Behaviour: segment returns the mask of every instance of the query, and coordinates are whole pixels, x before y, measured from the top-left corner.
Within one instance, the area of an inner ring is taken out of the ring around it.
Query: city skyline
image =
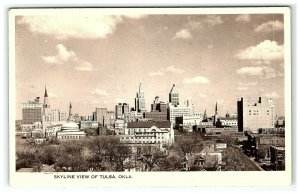
[[[74,19],[49,16],[41,17],[28,16],[16,17],[16,95],[17,119],[21,119],[21,104],[38,96],[43,97],[43,88],[47,85],[49,100],[52,109],[60,109],[67,113],[69,101],[73,103],[74,113],[90,116],[96,107],[106,107],[112,111],[118,102],[125,102],[134,108],[134,98],[141,82],[145,95],[146,108],[148,112],[155,96],[159,96],[162,101],[168,102],[168,95],[174,83],[179,92],[180,103],[187,99],[192,99],[196,111],[204,112],[206,108],[208,116],[213,114],[215,103],[218,102],[219,114],[224,116],[227,111],[236,112],[236,102],[239,97],[251,96],[256,98],[260,96],[274,98],[275,112],[279,115],[284,115],[284,82],[283,51],[283,15],[266,14],[254,15],[146,15],[124,16],[80,17]],[[29,44],[31,49],[26,49]]]

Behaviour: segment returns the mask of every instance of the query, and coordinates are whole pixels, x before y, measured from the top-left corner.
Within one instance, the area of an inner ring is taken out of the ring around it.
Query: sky
[[[22,119],[22,103],[32,100],[37,96],[43,97],[45,85],[47,87],[51,109],[59,109],[67,113],[70,100],[73,106],[73,112],[83,115],[91,115],[96,107],[106,107],[113,111],[116,103],[126,102],[134,108],[134,100],[140,82],[145,93],[146,108],[149,110],[156,95],[163,101],[168,101],[168,94],[174,83],[179,92],[181,104],[184,100],[191,99],[197,111],[202,112],[206,109],[208,115],[213,115],[216,101],[218,105],[219,114],[223,115],[228,112],[236,113],[236,104],[238,97],[269,97],[274,99],[275,108],[277,115],[284,115],[284,34],[283,15],[266,14],[220,15],[149,15],[98,15],[49,16],[45,15],[31,16],[16,16],[15,22],[16,98],[16,119]]]

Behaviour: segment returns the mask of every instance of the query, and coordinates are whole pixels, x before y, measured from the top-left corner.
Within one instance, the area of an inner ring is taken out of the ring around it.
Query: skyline
[[[106,107],[114,111],[114,105],[121,101],[129,103],[130,107],[134,107],[134,98],[138,88],[140,82],[145,93],[146,107],[149,111],[155,96],[159,96],[161,100],[167,102],[169,92],[174,83],[179,91],[181,104],[185,99],[192,99],[196,111],[202,112],[206,109],[208,115],[212,115],[217,100],[220,114],[224,115],[227,111],[236,113],[236,102],[239,97],[271,97],[274,101],[276,113],[284,116],[284,92],[283,19],[282,15],[267,14],[235,15],[229,15],[145,15],[123,16],[80,17],[72,18],[64,17],[36,16],[16,17],[16,104],[17,119],[21,119],[21,104],[38,96],[43,97],[43,89],[46,84],[48,92],[51,109],[57,108],[67,113],[68,103],[72,102],[75,114],[91,115],[96,107]]]

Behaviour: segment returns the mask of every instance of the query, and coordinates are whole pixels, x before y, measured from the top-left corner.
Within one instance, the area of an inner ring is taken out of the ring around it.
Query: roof
[[[220,120],[237,120],[237,118],[229,117],[220,117]]]
[[[155,126],[159,128],[170,128],[171,126],[171,122],[169,121],[149,121],[145,122],[129,122],[127,125],[128,128],[149,128],[153,126]]]

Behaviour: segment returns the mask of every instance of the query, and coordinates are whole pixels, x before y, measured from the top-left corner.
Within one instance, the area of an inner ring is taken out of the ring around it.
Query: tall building
[[[167,103],[160,101],[158,96],[156,96],[154,101],[152,105],[151,106],[151,111],[145,113],[145,118],[154,121],[167,121]]]
[[[33,101],[29,101],[26,103],[22,103],[22,114],[23,124],[32,124],[35,122],[40,122],[42,118],[42,111],[43,107],[42,103],[39,102],[40,97],[35,97],[37,98]]]
[[[175,84],[173,84],[173,86],[169,93],[169,103],[170,103],[175,106],[178,105],[179,105],[179,94],[175,86]]]
[[[126,103],[118,103],[115,107],[115,118],[118,119],[124,118],[124,113],[128,113],[129,111],[129,105]]]
[[[114,121],[115,117],[115,113],[114,111],[110,111],[106,109],[108,108],[96,108],[95,115],[95,121],[99,122],[101,126],[105,126],[112,125]]]
[[[59,118],[60,116],[59,120],[62,121],[67,121],[67,113],[63,112],[60,112]]]
[[[172,105],[170,102],[169,107],[168,120],[172,121],[170,122],[175,122],[176,118],[179,117],[185,116],[189,117],[194,115],[194,108],[193,104],[189,103],[187,103],[183,105],[176,105],[178,106]]]
[[[54,109],[52,110],[51,111],[51,121],[55,122],[60,121],[60,111],[58,109]]]
[[[242,132],[243,131],[249,131],[253,133],[258,133],[260,129],[261,130],[265,130],[272,129],[275,127],[275,113],[273,101],[271,98],[265,98],[259,97],[258,101],[248,98],[242,98],[238,99],[237,103],[238,125],[238,131]]]
[[[43,114],[49,114],[50,112],[50,106],[48,98],[47,89],[45,85],[44,101],[43,106]]]
[[[135,110],[138,112],[146,112],[145,103],[144,92],[142,88],[141,83],[140,83],[138,92],[137,92],[135,100]]]

